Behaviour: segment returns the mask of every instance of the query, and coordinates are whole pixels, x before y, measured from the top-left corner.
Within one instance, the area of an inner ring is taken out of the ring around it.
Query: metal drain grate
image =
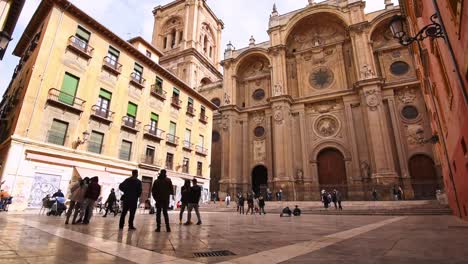
[[[227,250],[220,250],[222,251],[217,251],[201,252],[193,253],[194,257],[200,258],[201,257],[218,257],[227,256],[231,256],[236,255],[232,252]]]

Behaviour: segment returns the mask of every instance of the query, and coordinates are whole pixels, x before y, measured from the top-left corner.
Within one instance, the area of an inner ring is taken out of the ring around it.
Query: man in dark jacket
[[[52,198],[59,197],[64,197],[64,194],[63,193],[59,188],[57,192],[53,194]]]
[[[83,214],[86,212],[86,215],[81,215],[80,214],[80,218],[83,217],[83,224],[89,224],[89,222],[93,214],[94,209],[96,200],[98,199],[101,192],[101,187],[98,183],[100,179],[96,176],[92,178],[91,178],[87,189],[84,197],[85,199],[83,205]]]
[[[113,212],[115,217],[117,213],[115,212],[114,207],[115,204],[117,199],[115,193],[114,188],[112,188],[110,193],[105,203],[105,207],[106,207],[105,213],[103,217],[106,217],[108,212],[109,211]]]
[[[191,193],[189,203],[188,215],[187,222],[183,225],[190,225],[191,223],[191,211],[194,209],[196,213],[197,217],[198,220],[197,225],[201,225],[202,224],[200,215],[199,210],[199,201],[201,197],[201,187],[197,184],[197,180],[195,177],[192,181]]]
[[[122,211],[119,224],[119,229],[123,229],[125,224],[125,220],[127,212],[130,211],[129,222],[129,230],[135,230],[134,223],[134,219],[137,207],[139,197],[141,196],[142,190],[142,184],[138,177],[138,170],[132,170],[132,176],[123,181],[119,186],[119,189],[125,194],[121,197],[122,203],[123,201]]]
[[[156,209],[157,207],[156,216],[157,227],[155,232],[160,232],[161,220],[161,211],[163,212],[166,226],[166,231],[171,232],[169,221],[168,210],[170,199],[170,195],[173,195],[173,187],[172,182],[168,177],[167,179],[166,170],[162,169],[160,172],[158,179],[154,181],[152,189],[152,195],[156,203]]]

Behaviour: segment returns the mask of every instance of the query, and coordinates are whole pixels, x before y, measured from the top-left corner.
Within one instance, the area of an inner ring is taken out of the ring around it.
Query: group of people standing
[[[336,210],[337,209],[342,210],[342,197],[341,192],[337,191],[339,190],[334,189],[333,191],[329,192],[325,191],[327,190],[322,190],[321,193],[321,199],[324,205],[324,209],[328,209],[330,204],[333,203]]]
[[[81,223],[85,224],[89,224],[92,217],[95,206],[95,202],[99,197],[101,191],[101,187],[99,184],[99,179],[96,175],[95,177],[81,179],[75,184],[71,188],[70,205],[66,214],[66,219],[65,224],[69,224],[69,221],[72,214],[74,211],[72,222],[72,224],[77,224]],[[56,192],[55,197],[59,196],[63,197],[63,194],[57,194]]]
[[[253,193],[248,193],[245,197],[242,193],[238,193],[236,199],[237,197],[236,203],[237,201],[237,212],[239,212],[239,214],[249,214],[254,214],[259,213],[260,215],[263,214],[261,213],[266,214],[265,209],[265,200],[263,196],[264,195],[257,195]],[[247,202],[247,212],[244,211],[245,202]]]

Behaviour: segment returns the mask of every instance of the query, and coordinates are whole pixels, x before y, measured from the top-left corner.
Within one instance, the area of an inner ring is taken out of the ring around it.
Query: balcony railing
[[[171,105],[175,108],[180,109],[181,107],[182,101],[178,99],[180,98],[177,96],[173,96],[171,99]]]
[[[176,136],[171,134],[167,134],[166,139],[166,143],[169,144],[176,146],[179,144],[179,137]]]
[[[194,115],[195,117],[195,110],[193,106],[194,105],[189,105],[187,106],[187,110],[186,114],[193,117]]]
[[[183,142],[183,149],[188,151],[192,151],[193,149],[194,144],[189,141],[185,140]]]
[[[57,106],[71,111],[80,113],[83,112],[83,108],[84,104],[86,101],[67,93],[66,93],[52,87],[49,91],[48,97],[47,99],[49,104],[53,104]]]
[[[83,57],[88,60],[92,57],[94,49],[94,48],[90,46],[87,42],[75,36],[70,36],[68,40],[68,44],[67,48],[73,51],[79,55],[79,56]]]
[[[144,128],[144,135],[148,137],[152,138],[159,141],[162,140],[163,140],[163,137],[164,133],[166,132],[158,128],[156,128],[150,125],[146,125]]]
[[[113,121],[114,113],[108,109],[98,105],[93,105],[91,109],[92,111],[90,116],[104,123],[110,123]]]
[[[112,73],[116,75],[119,75],[121,72],[122,64],[118,63],[118,61],[108,56],[105,56],[103,60],[103,68]]]
[[[197,144],[196,149],[196,154],[198,154],[202,156],[207,156],[208,154],[208,149],[204,148],[205,147],[199,146]]]
[[[153,156],[149,155],[142,155],[140,159],[140,163],[144,164],[149,165],[157,166],[158,164],[157,165],[157,160],[154,156],[153,154]]]
[[[48,129],[46,140],[49,143],[64,146],[66,142],[68,135],[63,133],[63,131],[49,130]]]
[[[165,91],[160,87],[156,84],[152,84],[154,85],[151,85],[151,95],[152,95],[158,98],[163,101],[166,100],[166,94],[167,92]]]
[[[139,88],[144,88],[146,81],[139,73],[133,72],[130,76],[130,81],[131,83]]]
[[[201,113],[199,117],[199,121],[202,123],[207,124],[208,122],[208,116],[207,116],[203,113]]]
[[[139,132],[139,127],[141,123],[142,122],[137,121],[134,117],[128,116],[124,116],[122,119],[122,128],[125,129],[130,130],[130,131],[135,133]]]

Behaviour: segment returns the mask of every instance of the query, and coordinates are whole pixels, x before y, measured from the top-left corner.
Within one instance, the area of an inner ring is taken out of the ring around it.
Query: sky
[[[254,36],[257,43],[268,41],[267,27],[273,4],[276,3],[278,12],[282,14],[302,8],[308,5],[308,0],[207,0],[208,4],[217,16],[222,19],[225,25],[222,36],[221,52],[223,52],[229,40],[237,49],[248,46],[250,36]],[[153,28],[153,18],[152,11],[155,6],[167,4],[173,0],[72,0],[70,1],[125,40],[140,35],[150,42]],[[0,63],[0,94],[3,94],[7,87],[19,58],[11,54],[24,30],[41,0],[27,0],[25,4],[7,51],[3,59]],[[366,13],[384,8],[384,0],[366,0]],[[399,0],[391,0],[396,5]]]

